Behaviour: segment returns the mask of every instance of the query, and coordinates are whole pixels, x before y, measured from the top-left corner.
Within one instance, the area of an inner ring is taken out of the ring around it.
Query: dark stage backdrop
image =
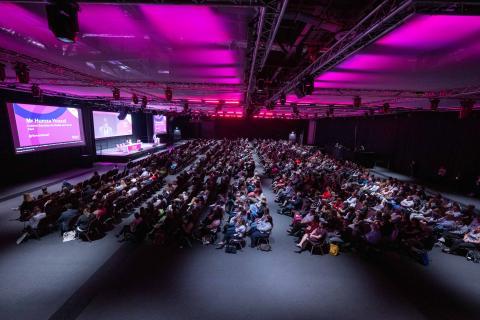
[[[305,144],[307,137],[308,125],[308,121],[304,120],[263,119],[227,119],[205,120],[191,120],[187,117],[177,117],[170,122],[169,131],[177,127],[181,130],[183,139],[194,138],[258,138],[281,139],[287,139],[290,132],[295,131],[298,139],[302,139]]]
[[[416,162],[415,174],[420,178],[433,180],[439,167],[443,164],[447,169],[447,174],[450,181],[454,181],[457,176],[461,179],[464,187],[469,185],[474,177],[480,173],[480,117],[478,113],[474,113],[471,118],[460,120],[457,112],[440,113],[426,112],[407,114],[378,116],[370,118],[344,118],[322,119],[317,121],[315,139],[317,145],[329,148],[337,142],[352,150],[362,145],[369,151],[377,153],[377,159],[383,159],[383,164],[393,170],[406,174],[412,174],[411,164],[412,160]]]

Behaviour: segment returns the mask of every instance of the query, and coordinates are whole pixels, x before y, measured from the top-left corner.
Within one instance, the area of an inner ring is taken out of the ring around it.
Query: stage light
[[[439,106],[440,100],[437,98],[433,99],[431,99],[430,102],[430,107],[431,111],[437,111]]]
[[[334,115],[334,106],[332,105],[330,105],[326,113],[326,116],[329,117],[333,117]]]
[[[475,102],[473,99],[462,99],[460,102],[461,105],[461,109],[459,115],[459,119],[464,119],[469,117],[473,110],[473,109]]]
[[[312,95],[314,90],[314,80],[313,76],[306,76],[303,81],[303,85],[304,89],[303,90],[306,96],[307,95]]]
[[[79,5],[74,1],[58,0],[56,1],[51,1],[46,6],[47,19],[49,28],[57,38],[60,41],[68,43],[75,43],[79,28],[78,17]]]
[[[384,103],[383,106],[383,111],[384,113],[388,113],[390,111],[390,107],[389,103]]]
[[[297,84],[294,90],[294,92],[298,99],[299,98],[303,98],[305,96],[304,87],[303,83],[301,82]]]
[[[1,63],[0,64],[0,80],[1,82],[5,81],[6,77],[6,72],[5,65]]]
[[[279,99],[281,105],[284,106],[286,103],[286,95],[285,93],[281,93],[280,97],[280,101]]]
[[[139,100],[138,96],[135,94],[132,95],[132,100],[133,104],[138,104]]]
[[[170,102],[172,100],[173,96],[173,92],[171,88],[169,87],[168,86],[165,90],[165,97],[166,101]]]
[[[146,96],[143,96],[141,100],[141,108],[146,108],[148,103],[148,100]]]
[[[120,98],[120,89],[115,87],[115,88],[112,89],[112,93],[114,101],[115,100],[119,100]]]
[[[33,84],[31,88],[32,96],[35,98],[40,98],[42,94],[42,92],[39,86],[37,85],[39,84]]]
[[[257,91],[259,92],[263,92],[265,89],[265,81],[264,79],[261,79],[257,80]]]
[[[292,105],[292,111],[295,116],[298,116],[299,114],[299,110],[296,104],[292,104],[291,107]]]
[[[353,106],[356,108],[360,108],[361,106],[361,97],[359,96],[355,96],[353,99]]]
[[[25,83],[25,84],[29,82],[29,70],[26,64],[25,64],[21,62],[17,62],[14,67],[16,75],[17,81],[21,83]]]
[[[216,106],[215,109],[216,113],[217,112],[223,111],[222,110],[224,104],[224,101],[222,100],[220,100]]]

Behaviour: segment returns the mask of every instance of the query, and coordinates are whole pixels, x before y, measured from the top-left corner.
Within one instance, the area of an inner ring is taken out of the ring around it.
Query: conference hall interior
[[[277,319],[476,319],[480,311],[480,1],[407,0],[0,0],[0,319],[76,319]]]

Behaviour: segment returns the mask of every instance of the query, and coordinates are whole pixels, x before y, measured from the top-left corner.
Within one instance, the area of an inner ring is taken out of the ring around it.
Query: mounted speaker
[[[121,120],[125,120],[126,116],[127,116],[128,112],[126,108],[122,108],[121,110],[120,108],[120,111],[118,115],[118,119]]]

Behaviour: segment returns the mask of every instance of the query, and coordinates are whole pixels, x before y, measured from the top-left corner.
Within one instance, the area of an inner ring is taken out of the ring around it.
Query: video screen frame
[[[8,116],[13,149],[16,155],[27,154],[59,149],[82,147],[86,146],[86,141],[84,124],[84,120],[83,118],[84,114],[82,109],[68,106],[33,103],[16,102],[8,101],[6,103],[7,112]],[[75,109],[78,113],[78,124],[80,140],[65,141],[49,143],[46,143],[28,146],[21,146],[19,132],[17,124],[16,115],[14,108],[15,104],[19,105],[40,106],[56,108]]]

